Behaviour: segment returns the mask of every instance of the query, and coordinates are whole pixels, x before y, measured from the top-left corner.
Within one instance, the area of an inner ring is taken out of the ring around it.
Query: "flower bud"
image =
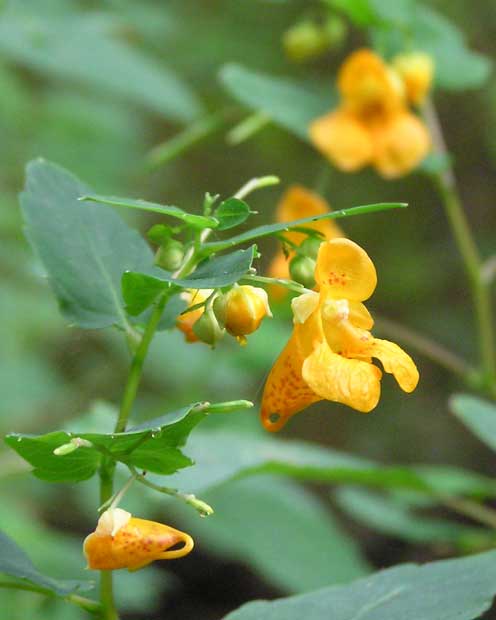
[[[207,308],[200,317],[194,324],[192,328],[193,332],[197,339],[213,347],[225,336],[225,330],[219,323],[215,314],[211,308]]]
[[[421,104],[424,100],[431,86],[434,72],[434,64],[432,59],[429,55],[419,52],[397,55],[393,60],[392,65],[403,81],[408,100],[415,104]]]
[[[187,342],[191,343],[200,341],[193,330],[193,326],[202,315],[204,311],[204,307],[200,307],[196,309],[179,315],[176,321],[176,325],[183,333]],[[182,291],[181,296],[188,304],[188,307],[192,307],[205,301],[212,293],[212,289],[193,290]]]
[[[313,59],[321,55],[330,49],[339,47],[342,43],[346,35],[346,24],[341,18],[333,16],[321,23],[310,19],[306,19],[296,24],[286,31],[283,37],[283,46],[287,56],[294,62],[305,62]]]
[[[291,278],[305,287],[312,290],[315,286],[315,280],[314,276],[316,261],[308,256],[296,255],[291,261],[289,267]]]
[[[316,260],[319,248],[323,240],[322,238],[312,237],[307,237],[301,244],[299,247],[299,253],[309,257]]]
[[[240,342],[244,342],[244,336],[248,335],[256,330],[265,316],[272,316],[268,302],[267,292],[263,289],[247,285],[235,285],[228,293],[216,299],[214,303],[214,307],[217,315],[227,330],[230,334],[239,338]]]
[[[184,250],[183,245],[180,241],[173,239],[169,239],[166,244],[161,246],[158,250],[155,259],[155,263],[160,267],[168,271],[174,271],[181,266],[184,256]]]

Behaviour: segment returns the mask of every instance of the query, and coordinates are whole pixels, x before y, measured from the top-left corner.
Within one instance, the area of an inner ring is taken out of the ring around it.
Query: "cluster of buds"
[[[187,299],[189,305],[185,312],[178,317],[177,326],[184,334],[187,342],[203,341],[213,347],[223,338],[226,332],[233,336],[242,344],[246,344],[246,336],[256,331],[265,317],[272,316],[266,291],[262,289],[248,285],[239,285],[235,284],[228,292],[220,293],[209,289],[194,291],[183,294]]]

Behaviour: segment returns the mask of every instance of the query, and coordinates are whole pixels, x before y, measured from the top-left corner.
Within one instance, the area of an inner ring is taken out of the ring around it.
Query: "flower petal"
[[[427,128],[419,118],[410,112],[404,111],[392,117],[388,122],[375,127],[373,134],[375,145],[375,152],[373,158],[373,164],[381,175],[386,178],[395,178],[406,174],[415,168],[429,152],[431,142]]]
[[[270,431],[279,431],[286,423],[290,417],[317,401],[322,400],[307,385],[303,380],[301,371],[304,358],[298,342],[299,337],[297,325],[290,339],[271,370],[265,385],[261,407],[261,418],[263,426]]]
[[[371,162],[373,155],[373,143],[371,134],[364,125],[359,122],[352,113],[340,109],[313,121],[309,128],[309,135],[314,146],[319,150],[338,168],[346,172],[351,172],[359,169]]]
[[[370,412],[377,404],[380,397],[380,381],[382,373],[379,368],[367,362],[354,359],[345,358],[332,352],[325,342],[316,347],[314,351],[303,363],[302,374],[305,381],[311,389],[323,399],[342,403],[362,412]]]
[[[354,301],[363,301],[370,297],[375,289],[377,282],[376,270],[371,260],[365,251],[355,243],[347,239],[335,239],[321,244],[317,259],[315,278],[320,287],[325,290],[324,294],[329,294],[335,298],[342,298]]]
[[[415,364],[410,356],[394,343],[386,340],[376,339],[375,338],[370,350],[370,355],[380,360],[386,372],[393,374],[402,390],[409,393],[415,389],[419,380],[419,374]]]

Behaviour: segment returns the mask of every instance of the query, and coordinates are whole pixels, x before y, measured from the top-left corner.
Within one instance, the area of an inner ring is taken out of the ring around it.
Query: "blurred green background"
[[[225,137],[232,121],[180,157],[151,172],[144,166],[148,151],[207,113],[225,109],[236,121],[248,114],[224,89],[218,77],[221,66],[231,63],[301,81],[311,79],[330,89],[335,71],[348,51],[367,43],[365,35],[352,27],[343,43],[311,63],[297,64],[288,59],[281,44],[284,32],[306,15],[310,1],[231,0],[107,0],[3,0],[0,10],[0,332],[0,431],[39,432],[55,429],[92,408],[95,401],[118,402],[130,360],[119,333],[73,329],[62,319],[40,267],[23,236],[17,196],[23,185],[25,163],[38,155],[63,165],[103,194],[140,197],[197,211],[205,191],[230,196],[250,177],[275,173],[283,185],[254,194],[249,205],[260,212],[259,223],[269,222],[284,188],[295,182],[314,188],[322,175],[322,159],[310,146],[273,124],[238,146],[227,145]],[[279,479],[256,477],[217,488],[208,495],[218,514],[204,522],[165,501],[133,490],[129,503],[145,517],[161,519],[196,533],[197,551],[184,560],[117,577],[120,604],[127,618],[192,618],[216,619],[248,599],[302,591],[351,578],[403,561],[438,557],[444,551],[375,532],[339,510],[326,487],[304,487]],[[370,171],[348,176],[329,168],[330,177],[325,195],[334,209],[383,201],[407,201],[410,209],[344,220],[346,235],[366,248],[378,270],[379,284],[369,307],[380,314],[426,334],[470,359],[477,354],[467,282],[434,187],[421,174],[387,183]],[[318,404],[292,420],[281,436],[309,440],[387,463],[447,463],[490,474],[495,471],[489,453],[448,411],[447,396],[463,388],[456,379],[416,353],[422,381],[414,394],[406,397],[386,376],[380,406],[369,417],[332,403]],[[193,400],[260,399],[264,379],[292,328],[287,306],[282,304],[243,349],[228,341],[213,352],[202,344],[186,345],[178,332],[162,333],[154,343],[138,401],[136,417],[151,417]],[[12,453],[0,447],[0,527],[30,553],[37,567],[56,577],[85,577],[80,543],[96,521],[97,491],[93,481],[76,486],[57,486],[33,480]],[[436,91],[435,98],[467,211],[485,257],[495,252],[496,204],[496,80],[493,73],[481,89],[454,92]],[[496,10],[490,1],[425,1],[461,28],[473,48],[493,58],[496,51]],[[84,617],[83,611],[33,594],[0,591],[0,604],[5,620]],[[226,424],[244,433],[260,433],[255,410],[206,424]],[[153,217],[123,213],[129,222],[144,231],[157,221]],[[266,265],[277,248],[272,241],[260,243]]]

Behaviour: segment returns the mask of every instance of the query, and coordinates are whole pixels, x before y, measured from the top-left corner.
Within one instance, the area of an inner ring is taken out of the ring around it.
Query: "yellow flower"
[[[245,336],[257,330],[265,316],[273,316],[269,306],[267,293],[264,289],[247,285],[236,285],[225,294],[215,300],[214,305],[215,314],[229,333],[237,338],[243,345],[246,341]]]
[[[332,210],[324,199],[302,186],[294,185],[285,192],[276,210],[276,222],[287,222],[307,217],[326,214]],[[295,254],[291,249],[287,258],[281,249],[274,257],[269,265],[267,273],[268,277],[285,279],[289,278],[289,262]],[[332,219],[323,219],[306,225],[306,226],[323,234],[326,239],[345,236],[339,226]],[[299,245],[305,240],[306,234],[289,230],[285,235],[290,242]],[[270,286],[270,298],[279,299],[284,297],[287,291],[282,286]]]
[[[83,544],[83,548],[88,564],[88,568],[96,570],[113,570],[125,568],[131,571],[140,569],[156,560],[180,558],[188,554],[193,548],[194,544],[192,538],[187,534],[166,525],[152,521],[135,518],[127,511],[117,508],[108,510],[102,514],[94,532],[87,536]],[[170,549],[180,543],[184,543],[180,549]]]
[[[190,343],[197,342],[200,340],[193,330],[193,326],[204,313],[204,307],[177,316],[176,325],[184,334],[186,341]],[[212,293],[212,289],[203,289],[201,290],[192,290],[181,293],[181,297],[188,303],[188,308],[205,301]]]
[[[427,154],[430,147],[430,137],[424,123],[408,109],[405,99],[405,87],[399,75],[372,51],[365,49],[354,52],[345,62],[338,74],[338,87],[341,97],[341,103],[337,109],[313,122],[309,129],[310,137],[314,145],[337,167],[346,172],[355,171],[367,165],[373,165],[381,175],[387,178],[393,178],[406,174],[416,167]]]
[[[386,373],[392,373],[405,393],[413,391],[418,383],[419,376],[414,362],[400,347],[391,342],[374,338],[369,330],[373,327],[373,319],[362,302],[371,296],[377,284],[375,267],[366,252],[352,241],[342,238],[325,242],[320,246],[315,273],[315,277],[319,291],[306,293],[293,300],[294,326],[292,336],[270,372],[264,390],[261,409],[262,422],[267,430],[276,431],[283,427],[289,418],[313,403],[324,399],[345,404],[359,411],[369,412],[377,405],[380,395],[381,370],[371,362],[373,358],[379,359]]]
[[[417,105],[423,102],[430,89],[432,83],[434,72],[434,64],[432,58],[427,54],[420,52],[399,55],[394,58],[392,64],[404,83],[405,87],[406,96],[408,100]]]

